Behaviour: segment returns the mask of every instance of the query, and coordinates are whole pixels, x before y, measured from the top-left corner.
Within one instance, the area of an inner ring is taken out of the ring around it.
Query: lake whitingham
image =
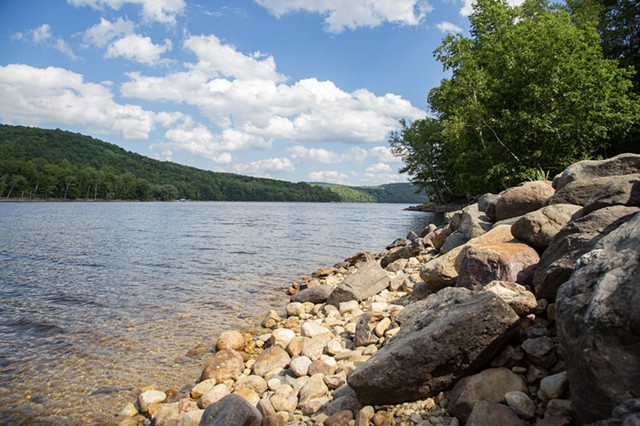
[[[388,243],[412,230],[420,230],[436,219],[428,213],[403,211],[406,205],[388,204],[246,203],[90,203],[0,203],[0,424],[103,424],[118,423],[114,415],[135,398],[140,387],[154,385],[163,390],[191,386],[199,376],[206,356],[221,331],[255,326],[269,309],[283,310],[288,298],[284,290],[292,281],[319,268],[332,265],[362,250],[380,252]]]

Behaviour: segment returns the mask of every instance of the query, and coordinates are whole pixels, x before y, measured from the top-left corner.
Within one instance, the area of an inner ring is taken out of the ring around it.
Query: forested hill
[[[231,201],[294,201],[335,202],[346,201],[340,194],[325,187],[270,179],[257,178],[234,174],[207,171],[170,162],[163,162],[127,151],[115,145],[88,136],[61,130],[51,130],[19,126],[0,125],[0,198],[58,199],[95,199],[170,200],[177,199]]]

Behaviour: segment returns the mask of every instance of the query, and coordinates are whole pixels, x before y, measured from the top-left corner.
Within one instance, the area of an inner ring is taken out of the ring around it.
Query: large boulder
[[[549,198],[554,194],[554,190],[548,182],[537,181],[527,182],[507,190],[502,193],[496,204],[496,220],[500,221],[522,215],[540,209]]]
[[[607,176],[625,175],[627,174],[640,173],[640,154],[625,153],[605,160],[589,160],[576,163],[569,167],[558,177],[554,179],[553,186],[559,190],[572,181],[590,179]]]
[[[556,299],[556,293],[559,287],[569,279],[574,269],[578,258],[592,249],[598,241],[632,217],[640,208],[634,207],[614,206],[597,210],[568,224],[557,234],[543,254],[534,275],[533,284],[537,298],[545,298],[552,301]]]
[[[520,318],[502,299],[490,292],[475,292],[461,288],[447,288],[425,299],[425,310],[409,321],[404,322],[399,333],[368,360],[360,365],[348,378],[348,383],[356,392],[362,404],[380,404],[405,402],[431,396],[449,388],[459,379],[473,373],[491,360],[497,351],[501,350],[517,328]]]
[[[201,375],[200,380],[214,379],[219,383],[233,378],[244,370],[245,366],[242,356],[234,350],[230,349],[226,349],[216,353],[207,363]]]
[[[487,193],[483,195],[478,199],[478,208],[480,211],[485,213],[488,218],[492,221],[496,221],[496,205],[500,195],[489,193]]]
[[[560,231],[564,227],[572,220],[579,217],[580,206],[569,204],[554,204],[524,215],[512,225],[511,231],[515,238],[522,241],[539,250],[545,250],[553,239]]]
[[[474,290],[480,289],[492,281],[510,281],[522,284],[528,284],[533,273],[533,269],[538,263],[540,259],[536,251],[524,243],[500,243],[498,244],[484,244],[471,246],[466,249],[463,256],[459,273],[456,283],[456,287],[462,287]]]
[[[479,401],[474,407],[465,424],[465,426],[494,426],[498,425],[511,426],[524,426],[527,424],[519,418],[513,411],[503,405],[485,401]]]
[[[381,267],[380,263],[375,261],[369,261],[364,264],[354,273],[348,276],[335,288],[327,300],[327,304],[338,306],[340,302],[352,300],[360,301],[377,294],[388,287],[390,283],[390,278],[386,271]]]
[[[636,214],[599,241],[597,245],[580,259],[571,279],[559,288],[556,306],[556,317],[559,338],[564,353],[572,398],[579,423],[608,418],[616,406],[628,399],[640,397],[640,286],[640,214]]]
[[[458,229],[458,232],[462,233],[468,240],[481,236],[491,229],[493,222],[490,218],[478,209],[478,204],[473,204],[462,209],[463,212]]]
[[[241,396],[232,394],[224,397],[217,402],[208,406],[205,410],[200,421],[200,426],[261,426],[263,418],[259,411],[255,407],[251,405]]]
[[[597,209],[614,205],[638,205],[640,201],[640,175],[636,173],[627,175],[601,177],[590,179],[572,181],[556,192],[547,202],[548,205],[561,204],[571,204],[583,206],[590,205],[586,210],[585,214]]]
[[[316,304],[323,303],[327,300],[331,293],[334,289],[332,285],[324,284],[304,289],[298,292],[292,297],[291,301],[296,302],[303,303],[308,302]]]

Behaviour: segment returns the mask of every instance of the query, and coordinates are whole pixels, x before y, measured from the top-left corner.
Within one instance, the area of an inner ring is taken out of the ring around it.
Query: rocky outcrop
[[[548,199],[554,194],[554,190],[549,183],[540,181],[525,182],[519,186],[506,190],[501,194],[496,204],[496,220],[499,221],[523,215],[541,208]]]
[[[348,383],[357,392],[360,402],[380,404],[404,402],[434,395],[448,388],[460,378],[472,373],[481,366],[487,363],[506,342],[515,330],[519,318],[505,302],[491,292],[473,292],[465,289],[447,288],[433,296],[429,308],[406,326],[405,331],[377,352],[348,377]]]
[[[336,287],[328,298],[327,303],[334,306],[338,306],[340,302],[352,300],[360,301],[365,299],[378,293],[389,286],[390,282],[390,278],[378,261],[369,261],[361,266],[359,270],[353,274],[349,276]]]
[[[556,312],[559,336],[566,359],[567,371],[571,387],[571,394],[579,421],[584,422],[608,418],[614,408],[626,400],[640,396],[640,310],[640,213],[636,215],[612,231],[579,260],[575,271],[567,283],[560,287]]]
[[[587,160],[576,163],[566,169],[561,175],[554,179],[553,183],[553,187],[559,190],[570,182],[578,180],[587,180],[600,177],[609,176],[618,176],[636,173],[640,173],[640,154],[624,153],[606,160]]]

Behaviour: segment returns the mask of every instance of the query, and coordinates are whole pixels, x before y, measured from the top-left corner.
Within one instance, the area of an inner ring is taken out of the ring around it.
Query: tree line
[[[442,202],[458,198],[466,198],[486,192],[496,192],[525,180],[549,178],[578,160],[606,157],[625,151],[640,152],[639,60],[640,56],[640,3],[635,0],[568,0],[565,5],[552,5],[543,0],[526,0],[521,6],[511,7],[503,0],[478,0],[470,20],[470,38],[460,34],[446,36],[434,54],[449,76],[428,93],[429,117],[409,123],[401,120],[401,130],[391,134],[389,141],[393,152],[405,161],[403,171],[409,173],[414,184],[427,189],[432,198]]]

